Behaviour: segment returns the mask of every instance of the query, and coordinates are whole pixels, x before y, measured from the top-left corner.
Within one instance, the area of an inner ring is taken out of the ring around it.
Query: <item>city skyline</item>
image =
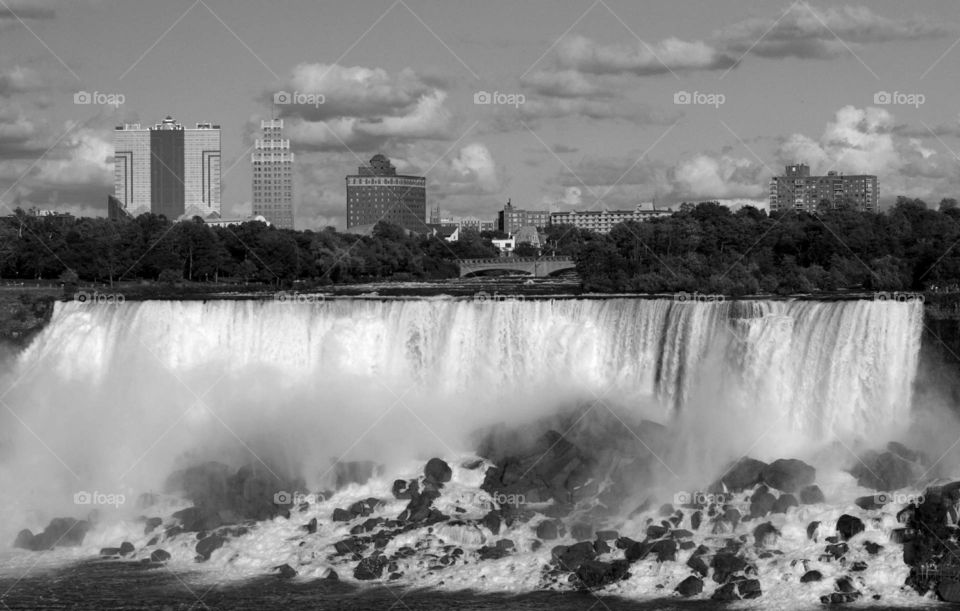
[[[250,155],[262,120],[281,119],[298,161],[293,179],[298,227],[346,226],[344,177],[378,151],[398,164],[398,172],[428,177],[427,205],[461,217],[493,218],[509,197],[522,208],[624,209],[654,199],[664,206],[705,199],[751,201],[767,209],[768,182],[787,163],[808,163],[812,173],[876,174],[882,184],[880,209],[899,194],[936,201],[957,195],[960,126],[950,87],[960,72],[955,56],[960,33],[950,2],[927,1],[904,7],[892,2],[768,3],[749,1],[637,7],[625,2],[491,3],[482,8],[429,2],[369,2],[347,6],[290,1],[266,8],[255,3],[187,0],[162,6],[93,0],[85,2],[16,1],[0,11],[0,157],[2,205],[61,209],[76,214],[104,215],[114,176],[111,128],[124,123],[153,124],[158,117],[201,118],[223,125],[223,216],[238,217],[252,212]]]

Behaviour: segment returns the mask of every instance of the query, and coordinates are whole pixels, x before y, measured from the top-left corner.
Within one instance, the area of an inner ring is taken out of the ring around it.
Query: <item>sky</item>
[[[484,0],[357,0],[350,2],[303,0],[69,0],[0,0],[0,210],[35,207],[105,217],[107,196],[113,192],[113,126],[136,121],[151,126],[169,114],[187,126],[208,121],[222,125],[223,216],[235,218],[251,214],[250,151],[262,118],[281,117],[296,154],[295,200],[297,229],[345,227],[345,177],[379,151],[391,158],[400,172],[427,176],[427,207],[440,206],[445,216],[493,218],[509,197],[517,207],[544,209],[617,209],[652,201],[665,208],[686,201],[714,200],[765,207],[769,179],[790,162],[807,162],[813,171],[878,174],[883,208],[900,195],[923,198],[933,205],[946,197],[960,197],[960,109],[956,84],[960,79],[960,15],[955,0],[792,2],[741,0]],[[77,92],[90,92],[90,104],[75,103]],[[273,102],[279,91],[289,93],[288,103]]]

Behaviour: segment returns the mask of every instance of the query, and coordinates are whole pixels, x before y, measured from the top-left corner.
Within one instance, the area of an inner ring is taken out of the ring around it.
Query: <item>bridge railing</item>
[[[571,257],[557,256],[544,256],[542,257],[504,257],[477,259],[465,259],[461,260],[461,264],[471,265],[472,264],[502,264],[507,265],[515,263],[544,262],[572,262]]]

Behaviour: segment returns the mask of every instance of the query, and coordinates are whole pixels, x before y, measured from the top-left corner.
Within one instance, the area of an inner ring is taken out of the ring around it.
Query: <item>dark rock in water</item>
[[[159,517],[152,517],[145,520],[144,535],[148,535],[149,534],[158,527],[162,525],[162,519]]]
[[[691,526],[694,530],[698,530],[702,522],[702,515],[701,511],[695,511],[691,516]]]
[[[669,503],[663,505],[659,508],[658,515],[665,518],[670,516],[675,512],[673,505]]]
[[[536,536],[540,539],[545,541],[557,539],[560,535],[561,523],[555,520],[544,520],[536,527]]]
[[[936,589],[937,594],[943,601],[953,603],[960,603],[960,581],[953,579],[948,579],[944,578],[939,580]]]
[[[170,554],[166,551],[162,549],[157,549],[152,552],[150,556],[150,561],[158,563],[165,562],[171,558]]]
[[[510,539],[499,539],[495,544],[496,547],[500,549],[506,550],[515,549],[515,543]]]
[[[102,557],[120,557],[120,548],[114,547],[109,547],[107,548],[101,548],[99,555]]]
[[[334,548],[337,554],[342,555],[348,554],[352,555],[361,553],[366,549],[367,545],[355,537],[352,537],[339,541],[334,544]]]
[[[819,486],[814,484],[805,487],[800,490],[800,502],[805,505],[823,503],[826,501],[823,493]]]
[[[332,515],[332,521],[337,522],[346,522],[352,520],[355,516],[350,512],[341,508],[335,508]]]
[[[629,576],[628,570],[630,565],[624,560],[618,560],[611,562],[603,562],[592,560],[585,560],[576,570],[576,575],[583,587],[590,589],[599,588],[624,579]]]
[[[498,535],[501,527],[501,520],[500,513],[496,510],[491,510],[481,519],[480,523],[491,531],[494,535]]]
[[[883,495],[871,495],[859,497],[853,502],[860,508],[867,511],[880,509],[884,506]]]
[[[853,562],[850,567],[849,570],[853,572],[861,572],[867,570],[868,564],[862,560],[858,560]]]
[[[698,577],[691,575],[682,581],[676,586],[675,591],[682,597],[686,598],[700,594],[703,590],[704,586],[703,581]]]
[[[818,582],[822,580],[822,573],[816,570],[810,570],[805,573],[800,579],[800,583]]]
[[[126,556],[133,553],[136,550],[133,544],[127,541],[123,541],[119,549],[121,556]]]
[[[839,559],[845,556],[849,550],[849,546],[845,543],[842,542],[830,544],[825,547],[825,552],[831,557],[835,559]]]
[[[618,532],[614,530],[599,530],[595,533],[597,539],[603,541],[616,540],[619,536]]]
[[[513,441],[521,444],[520,449],[513,447],[510,455],[488,456],[497,466],[488,468],[480,488],[492,495],[522,494],[527,502],[538,502],[552,499],[561,504],[569,504],[573,491],[583,485],[584,475],[587,471],[588,460],[584,453],[557,431],[551,430],[545,433],[531,446],[524,447],[520,440]]]
[[[768,465],[764,462],[747,457],[741,459],[730,468],[725,475],[722,476],[720,481],[730,492],[738,492],[752,487],[762,481],[762,474]]]
[[[670,537],[677,540],[684,539],[688,539],[694,536],[691,531],[684,529],[675,529],[670,532]]]
[[[731,553],[721,552],[715,555],[711,562],[711,566],[714,570],[713,580],[719,583],[724,583],[735,573],[744,570],[747,566],[747,562]]]
[[[359,580],[368,580],[379,579],[382,575],[384,568],[388,561],[386,557],[377,555],[365,558],[360,561],[354,571],[354,577]]]
[[[650,543],[645,541],[643,542],[635,542],[625,549],[625,558],[632,563],[644,559],[650,551],[651,547]]]
[[[792,494],[786,493],[778,497],[771,509],[771,513],[776,514],[787,513],[788,508],[800,506],[796,499]]]
[[[630,548],[630,547],[638,542],[628,537],[617,537],[615,544],[616,548],[625,550]]]
[[[365,484],[374,476],[382,474],[383,470],[383,466],[372,461],[338,461],[335,464],[334,469],[335,479],[335,486],[337,490],[344,488],[351,484]]]
[[[664,539],[653,542],[651,545],[650,552],[656,554],[658,562],[675,561],[677,552],[678,545],[676,541],[672,539]]]
[[[816,476],[816,471],[813,467],[798,459],[778,459],[766,467],[761,474],[761,478],[766,485],[783,492],[792,493],[804,487],[814,483]]]
[[[398,479],[394,481],[392,488],[392,495],[399,500],[410,500],[419,494],[419,486],[416,480],[406,480]]]
[[[15,542],[15,546],[22,547],[17,543],[23,544],[28,542],[30,547],[23,547],[34,551],[48,550],[57,547],[71,547],[81,545],[90,526],[87,521],[82,521],[71,518],[53,518],[44,531],[27,539],[28,530],[20,531]]]
[[[593,527],[589,524],[581,522],[573,525],[571,529],[571,534],[575,540],[581,541],[591,539],[593,535]]]
[[[743,599],[750,599],[759,598],[762,594],[761,586],[759,581],[755,579],[748,579],[737,583],[739,596]]]
[[[317,525],[318,523],[316,517],[314,517],[306,524],[300,527],[305,530],[306,530],[308,534],[315,534],[317,530]]]
[[[816,535],[821,523],[818,521],[813,521],[808,524],[806,531],[807,538],[812,541],[816,541]]]
[[[849,539],[865,530],[864,524],[860,519],[850,515],[845,514],[838,518],[836,529],[838,533],[844,541],[848,541]]]
[[[855,601],[861,597],[861,593],[857,592],[848,593],[834,592],[832,594],[821,596],[820,600],[822,604],[847,604]]]
[[[778,540],[781,532],[769,522],[765,522],[756,527],[753,532],[756,547],[769,547],[775,545]]]
[[[595,559],[596,552],[591,542],[580,542],[570,546],[558,546],[553,549],[552,553],[552,557],[561,568],[570,571],[576,571],[581,564],[586,561]]]
[[[750,518],[762,518],[769,514],[772,510],[776,503],[776,497],[762,486],[751,496],[750,511]]]
[[[875,555],[884,548],[879,544],[869,541],[864,542],[864,547],[870,555]]]
[[[171,516],[179,521],[184,532],[196,532],[216,529],[224,523],[221,519],[219,513],[209,508],[194,506],[173,513]]]
[[[18,534],[13,545],[15,548],[33,550],[33,544],[34,534],[28,529],[23,529]]]
[[[662,537],[667,534],[668,530],[667,528],[661,525],[651,525],[647,527],[646,534],[648,538],[654,539],[658,539]]]
[[[688,559],[687,566],[697,572],[703,577],[707,576],[709,570],[708,566],[701,556],[694,554]]]
[[[727,583],[717,588],[711,598],[713,601],[722,603],[736,601],[740,599],[737,593],[737,584],[732,582],[731,583]]]
[[[424,469],[424,475],[426,480],[437,484],[442,484],[448,482],[452,479],[452,469],[446,462],[439,458],[431,458],[427,463]]]
[[[879,454],[875,452],[869,452],[859,458],[849,472],[857,479],[858,484],[864,487],[882,491],[895,490],[906,487],[914,483],[917,475],[922,474],[922,467],[891,452],[886,452]]]
[[[836,580],[836,588],[838,592],[847,593],[858,592],[851,581],[848,577],[842,577]]]
[[[208,560],[213,552],[223,546],[225,539],[218,535],[214,534],[203,539],[198,542],[195,548],[195,550],[199,558],[205,561]]]
[[[509,555],[510,551],[506,548],[483,546],[478,550],[479,560],[496,560]]]
[[[909,449],[901,443],[894,441],[892,441],[887,444],[886,448],[888,452],[892,453],[901,458],[908,461],[918,463],[925,466],[928,462],[926,457],[923,453]]]
[[[298,575],[297,571],[288,564],[284,564],[273,568],[277,571],[277,577],[284,579],[289,579]]]
[[[598,555],[608,553],[613,550],[605,540],[597,539],[593,541],[594,550]]]
[[[331,581],[339,581],[339,577],[337,573],[332,569],[328,568],[323,578],[324,580]]]
[[[348,507],[347,511],[355,517],[366,517],[373,513],[373,509],[371,505],[364,500],[362,500],[354,503]]]

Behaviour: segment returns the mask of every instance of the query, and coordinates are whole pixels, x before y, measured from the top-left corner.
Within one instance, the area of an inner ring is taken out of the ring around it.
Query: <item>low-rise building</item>
[[[644,209],[643,205],[639,205],[633,210],[611,210],[554,212],[550,214],[550,224],[555,225],[571,225],[578,228],[603,234],[607,233],[618,224],[629,221],[643,222],[648,220],[670,216],[672,211]]]

